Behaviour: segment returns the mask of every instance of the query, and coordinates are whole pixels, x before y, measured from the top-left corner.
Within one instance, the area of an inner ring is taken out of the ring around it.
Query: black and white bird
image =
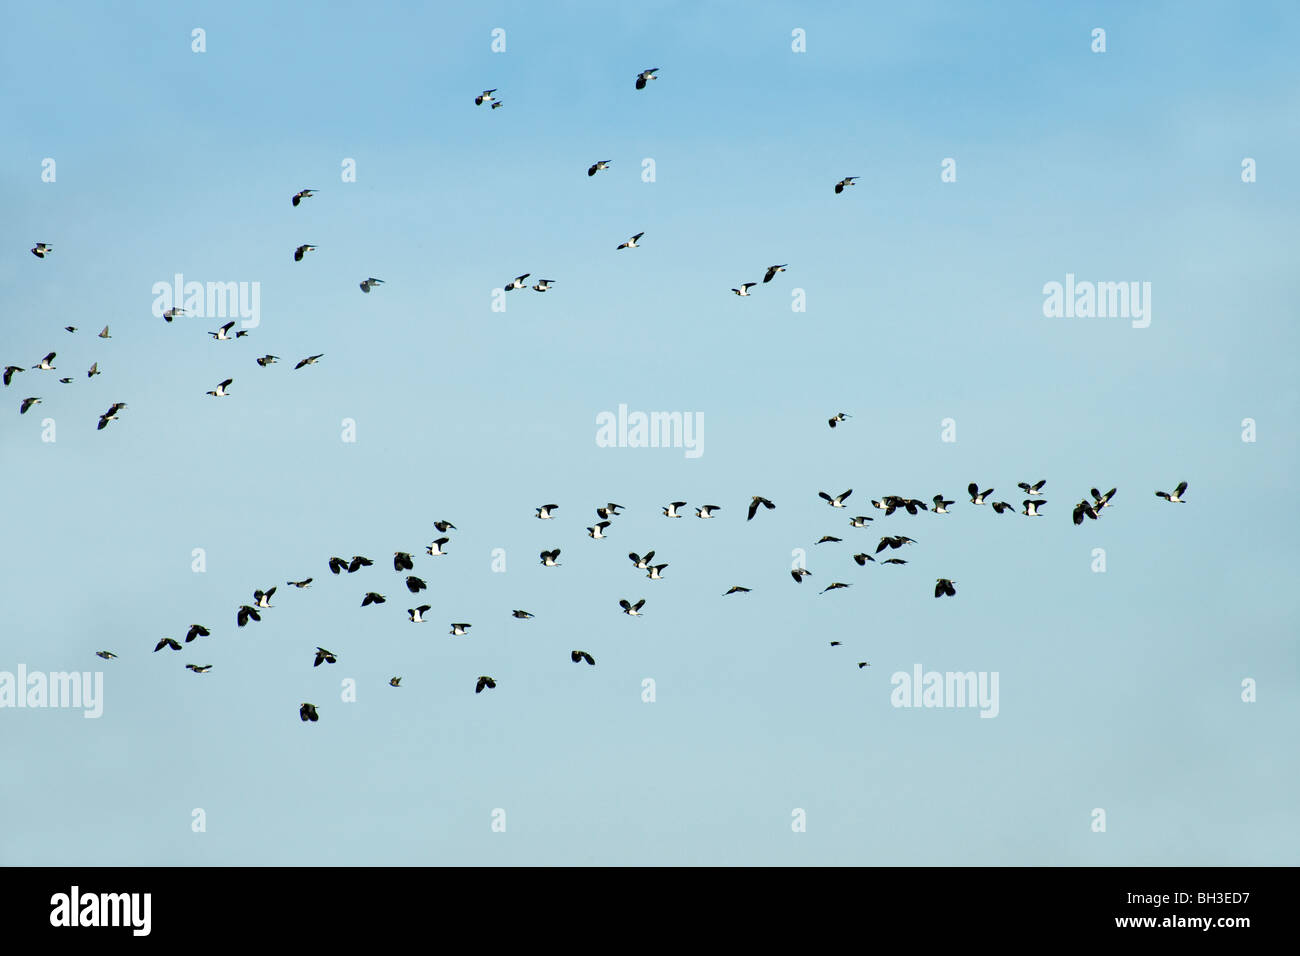
[[[804,568],[796,568],[791,570],[792,577],[796,583],[802,583],[802,579],[807,576],[811,576],[812,572]]]
[[[101,331],[97,336],[104,339],[112,338],[109,332],[109,327],[107,324]]]
[[[527,285],[525,280],[529,277],[530,273],[525,273],[517,277],[504,285],[504,291],[510,291],[523,288]]]
[[[226,397],[230,394],[227,390],[229,386],[233,383],[233,379],[226,379],[217,385],[216,389],[206,392],[206,394],[216,397]]]
[[[400,687],[400,683],[402,679],[400,676],[395,676],[390,679],[389,684],[393,687]]]
[[[1031,500],[1027,499],[1023,501],[1024,510],[1020,513],[1029,517],[1042,516],[1041,512],[1037,510],[1048,502],[1042,499],[1037,499]]]
[[[31,251],[35,256],[42,259],[49,253],[53,251],[50,244],[43,242],[37,242]]]
[[[816,542],[816,544],[827,543],[838,543],[842,541],[841,538],[829,535],[825,535]]]
[[[300,589],[306,588],[310,586],[313,578],[309,577],[300,581],[287,581],[287,585],[293,586]]]
[[[498,99],[491,103],[491,109],[494,110],[501,108],[504,102]]]
[[[185,642],[189,643],[201,636],[204,637],[210,636],[210,629],[198,624],[193,624],[188,630],[185,637]]]
[[[1160,497],[1172,503],[1185,503],[1185,500],[1181,497],[1187,489],[1188,485],[1187,481],[1181,481],[1172,494],[1167,492],[1159,491],[1155,492],[1156,496]]]
[[[268,354],[256,359],[257,364],[262,367],[266,367],[277,362],[279,357]]]
[[[663,577],[662,573],[669,565],[665,563],[657,565],[649,566],[646,577],[653,580],[658,580]]]
[[[453,636],[464,636],[472,625],[470,623],[452,623],[450,633]]]
[[[311,244],[304,244],[297,247],[294,252],[294,261],[301,262],[305,254],[310,251],[315,251],[317,247]]]
[[[539,519],[552,519],[555,517],[551,512],[558,509],[559,506],[555,504],[547,504],[537,508],[535,517]]]
[[[486,688],[489,689],[496,689],[497,683],[495,679],[484,674],[477,679],[475,693],[479,693]]]
[[[44,356],[37,365],[30,367],[34,370],[38,369],[43,370],[55,370],[56,366],[51,365],[56,356],[57,352],[51,352]]]
[[[842,412],[838,412],[828,420],[829,427],[833,429],[839,423],[847,420],[850,416]]]
[[[757,513],[759,508],[763,507],[769,510],[775,509],[774,503],[762,496],[754,495],[752,498],[747,515],[747,521],[752,519]]]
[[[227,334],[235,324],[233,320],[221,326],[216,332],[208,332],[208,334],[216,340],[233,340],[233,337]]]
[[[65,384],[69,384],[73,382],[73,378],[69,377],[59,378],[59,382]]]
[[[445,533],[450,530],[458,530],[454,524],[446,520],[439,520],[434,522],[435,529],[440,533]]]
[[[318,190],[312,189],[303,189],[294,194],[291,200],[293,206],[297,207],[303,199],[312,197]]]
[[[22,400],[20,407],[20,414],[24,414],[33,406],[42,402],[41,397],[29,397]]]
[[[904,565],[908,563],[905,559],[895,558],[888,558],[879,563],[890,565]]]
[[[898,549],[902,547],[906,544],[915,543],[915,540],[905,536],[883,536],[874,553],[878,554],[887,548],[894,549]]]
[[[540,562],[543,566],[550,567],[559,566],[558,557],[560,553],[560,549],[556,549],[552,551],[544,551],[540,552]]]
[[[571,651],[571,662],[578,663],[584,662],[594,667],[595,663],[594,660],[588,652],[580,650],[575,650]]]
[[[416,608],[408,609],[408,620],[413,623],[425,623],[425,620],[422,615],[431,609],[429,605],[422,605]]]
[[[337,663],[337,658],[334,653],[318,646],[316,650],[313,667],[319,666],[322,662],[332,664]]]
[[[187,314],[185,309],[177,307],[172,307],[163,312],[162,316],[169,324],[176,316],[183,316]]]
[[[606,521],[597,522],[594,527],[588,527],[587,530],[590,537],[597,539],[607,537],[603,532],[605,528],[610,527],[610,523],[607,519]]]
[[[410,554],[406,552],[394,552],[394,557],[393,562],[395,571],[399,573],[405,570],[413,570],[413,562]]]
[[[853,558],[859,566],[865,566],[865,563],[870,562],[874,563],[875,559],[872,555],[865,553],[858,553],[853,555]]]
[[[476,106],[482,105],[485,102],[491,102],[496,98],[492,95],[498,90],[494,89],[485,90],[477,96],[476,96],[474,101]]]
[[[971,497],[972,504],[981,505],[986,503],[985,498],[992,494],[994,489],[990,488],[980,492],[978,485],[973,482],[968,485],[968,492]]]
[[[185,665],[186,668],[198,674],[206,673],[212,669],[213,665],[197,665],[190,663]]]
[[[5,366],[3,372],[3,383],[6,387],[10,385],[14,373],[20,372],[26,370],[21,367],[11,366]]]
[[[823,594],[831,590],[846,588],[850,587],[852,585],[841,582],[834,582],[819,593]]]
[[[953,504],[953,500],[945,499],[942,494],[938,494],[932,499],[933,503],[933,512],[937,514],[945,514],[949,513],[947,506]]]
[[[868,516],[854,516],[850,521],[851,526],[855,528],[861,528],[866,527],[867,523],[873,521],[874,519]]]
[[[272,587],[267,591],[255,590],[254,595],[254,605],[259,609],[265,609],[274,607],[270,603],[271,598],[277,589],[276,587]]]
[[[300,719],[304,722],[310,721],[315,723],[318,719],[318,714],[315,705],[305,702],[300,706]]]
[[[846,507],[843,502],[851,495],[853,489],[849,489],[837,496],[833,497],[824,492],[818,491],[819,497],[828,502],[830,506],[837,508],[842,508]]]
[[[1041,493],[1041,489],[1045,486],[1046,480],[1044,479],[1032,484],[1021,482],[1016,486],[1029,495],[1033,496],[1037,496]]]
[[[1005,502],[992,502],[991,506],[998,515],[1002,514],[1006,512],[1014,513],[1014,507],[1012,504]]]
[[[324,353],[311,355],[298,362],[295,366],[295,370],[300,369],[303,367],[315,364],[318,360],[322,358]]]
[[[1085,497],[1074,508],[1072,514],[1073,523],[1077,526],[1082,524],[1085,516],[1092,520],[1096,520],[1098,516],[1096,509]]]
[[[113,652],[105,650],[96,651],[96,656],[100,657],[106,660],[116,659],[117,655]]]
[[[542,292],[549,291],[554,283],[554,280],[546,279],[542,279],[532,286],[533,291]]]
[[[70,333],[74,333],[79,329],[74,326],[65,326],[65,331]]]
[[[756,282],[743,283],[739,289],[735,288],[730,289],[733,293],[739,296],[749,296],[750,294],[748,290],[757,284]]]
[[[331,557],[329,560],[329,569],[333,574],[338,575],[341,571],[346,569],[348,565],[348,561],[339,557]]]
[[[705,505],[696,509],[695,513],[698,518],[706,519],[715,517],[713,512],[721,510],[720,506],[712,505]]]
[[[778,265],[773,265],[768,267],[762,281],[766,283],[770,282],[778,273],[786,271],[787,265],[789,264],[782,264]]]
[[[641,616],[641,608],[646,604],[644,597],[634,604],[625,599],[620,599],[619,604],[625,614],[632,616]]]
[[[97,430],[102,430],[111,422],[116,420],[118,412],[126,407],[126,403],[117,402],[112,404],[108,410],[100,416]]]
[[[1094,500],[1093,507],[1099,514],[1103,508],[1110,507],[1110,502],[1118,488],[1112,488],[1103,495],[1099,493],[1098,489],[1092,488],[1090,490]]]
[[[934,592],[935,599],[944,596],[955,596],[955,592],[954,582],[948,579],[941,578],[937,580]]]
[[[752,589],[742,586],[733,586],[722,596],[727,596],[736,593],[750,593]]]
[[[617,251],[625,248],[638,248],[638,240],[646,233],[640,232],[631,237],[631,238],[618,246],[617,245]]]
[[[595,509],[599,518],[606,519],[620,515],[620,510],[625,506],[610,502],[603,506],[599,506]]]
[[[246,605],[244,605],[239,608],[237,615],[237,626],[243,627],[251,620],[261,622],[261,617],[256,608]]]
[[[87,377],[92,378],[96,375],[102,374],[98,367],[97,361],[96,363],[95,361],[87,372]]]
[[[412,575],[408,575],[405,582],[409,592],[413,593],[417,593],[428,588],[427,583],[419,577]]]
[[[363,556],[357,555],[352,558],[347,567],[349,573],[355,573],[362,567],[368,567],[373,565],[373,561]]]
[[[375,592],[367,592],[363,598],[361,606],[364,607],[373,604],[381,604],[386,602],[386,597]]]
[[[589,177],[593,176],[599,171],[608,169],[611,161],[598,161],[590,166],[587,173]]]
[[[442,546],[449,542],[449,537],[440,537],[432,542],[426,549],[427,554],[433,556],[442,556],[449,553],[442,549]]]
[[[153,652],[157,652],[166,647],[174,651],[181,651],[181,645],[175,640],[169,637],[165,637],[157,643]]]
[[[384,280],[378,279],[373,277],[369,277],[360,283],[360,287],[363,292],[369,294],[373,287],[384,284]]]
[[[683,501],[676,501],[668,503],[670,504],[661,510],[663,515],[670,518],[680,518],[684,516],[677,510],[687,506],[687,502]]]
[[[649,562],[654,557],[655,551],[651,550],[642,556],[634,552],[629,553],[628,557],[633,563],[635,568],[645,571],[649,566]]]
[[[834,190],[836,194],[841,194],[844,190],[845,187],[855,185],[854,181],[861,177],[855,176],[850,176],[844,178],[836,184]]]
[[[515,609],[511,611],[513,618],[520,619],[530,619],[536,616],[534,614],[525,610]]]
[[[643,71],[637,75],[635,86],[636,90],[641,90],[645,88],[648,81],[657,79],[657,73],[660,68],[652,68]]]

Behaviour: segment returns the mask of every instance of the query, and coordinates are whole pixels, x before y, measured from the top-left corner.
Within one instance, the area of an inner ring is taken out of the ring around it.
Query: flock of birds
[[[924,511],[946,516],[954,500],[937,493],[928,501],[891,494],[870,501],[886,517],[903,510],[912,516]],[[882,535],[872,554],[865,550],[851,555],[856,564],[906,565],[908,560],[894,556],[877,559],[884,551],[897,552],[918,542],[905,534]],[[276,607],[271,602],[278,587],[254,590],[251,603],[240,603],[234,613],[237,628],[261,621],[263,612]],[[1104,494],[1094,487],[1072,509],[1073,524],[1080,525],[1086,519],[1097,520],[1116,495],[1115,487]],[[419,596],[429,585],[416,573],[411,552],[395,551],[392,565],[410,594]],[[1040,496],[1047,481],[1018,483],[1025,496],[1020,515],[1041,518],[1047,501]],[[181,651],[184,646],[212,635],[210,627],[192,623],[181,641],[168,635],[157,642],[153,652]],[[589,538],[604,539],[624,506],[610,502],[595,508],[598,520],[586,528]],[[993,488],[982,489],[973,481],[967,488],[972,506],[989,505],[996,514],[1015,513],[1012,503],[992,500]],[[331,575],[354,574],[376,562],[360,554],[348,558],[331,556],[326,564]],[[655,550],[644,554],[628,553],[629,561],[650,580],[663,580],[669,563],[653,563]],[[439,535],[425,549],[429,557],[444,557],[455,525],[442,519],[433,524]],[[231,341],[250,335],[247,329],[234,330],[233,320],[208,333],[215,341]],[[643,617],[646,598],[617,600],[622,613],[630,617]],[[819,490],[818,496],[831,508],[846,509],[852,488],[835,495]],[[760,512],[777,506],[765,496],[753,495],[745,519],[751,522]],[[935,599],[956,596],[955,580],[937,577],[933,591]],[[318,645],[312,654],[314,667],[337,664],[339,655]],[[432,605],[420,604],[405,610],[408,622],[424,625]],[[1157,491],[1156,495],[1171,503],[1184,503],[1188,483],[1182,480],[1173,492]],[[117,419],[127,403],[115,402],[99,418],[98,431]],[[665,519],[684,518],[687,501],[671,501],[661,509]],[[382,592],[367,590],[360,601],[361,608],[386,604],[389,599]],[[560,567],[560,547],[540,552],[539,563],[546,568]],[[477,107],[487,103],[493,111],[504,105],[489,88],[473,98]],[[694,508],[696,519],[715,519],[723,507],[704,503]],[[234,378],[229,376],[205,394],[218,398],[229,397]],[[658,78],[658,67],[637,73],[635,87],[639,91]],[[569,654],[571,662],[595,667],[595,658],[586,650],[574,649]],[[302,722],[318,721],[318,706],[304,701],[298,710]],[[560,505],[549,503],[536,507],[535,519],[554,520]],[[475,694],[497,688],[497,679],[488,674],[475,679]],[[29,370],[55,371],[56,351],[51,351]],[[768,266],[761,281],[765,285],[787,269],[788,263]],[[531,273],[521,274],[504,285],[506,291],[525,289]],[[469,622],[450,622],[449,635],[465,637],[473,625]],[[3,368],[3,385],[8,388],[15,375],[26,371],[22,366],[8,365]],[[291,196],[295,208],[320,190],[305,187]],[[367,294],[385,283],[381,278],[369,277],[360,282],[361,291]],[[305,242],[294,249],[293,258],[298,263],[318,246]],[[51,243],[39,242],[30,251],[43,260],[54,251]],[[849,518],[851,528],[863,529],[876,519],[865,514]],[[613,160],[599,160],[587,168],[589,178],[610,167]],[[185,309],[173,306],[161,314],[167,323],[187,314]],[[852,416],[839,411],[827,420],[831,430],[848,421]],[[789,572],[798,585],[813,573],[800,565]],[[615,249],[636,249],[645,233],[638,232]],[[860,177],[848,176],[836,183],[833,191],[840,195]],[[312,587],[313,577],[287,581],[285,585],[300,590]],[[314,364],[325,356],[322,352],[298,360],[294,370]],[[37,395],[20,401],[20,415],[44,400]],[[541,279],[531,286],[535,292],[549,292],[555,280]],[[730,289],[737,296],[748,296],[758,280]],[[820,593],[850,588],[851,582],[831,581]],[[198,675],[210,672],[213,666],[188,663],[184,666]],[[279,361],[279,357],[268,353],[255,361],[264,368]],[[752,588],[734,584],[722,596],[750,593]],[[525,609],[512,609],[512,618],[527,621],[535,616]],[[815,544],[840,543],[842,538],[826,534]],[[96,655],[108,661],[119,656],[110,650],[99,650]],[[86,373],[89,379],[101,373],[96,361]],[[401,676],[390,677],[389,686],[400,687]],[[97,336],[110,339],[108,325]],[[67,325],[64,330],[74,335],[79,329]],[[68,385],[74,380],[67,376],[58,381]],[[859,669],[871,664],[859,661]]]

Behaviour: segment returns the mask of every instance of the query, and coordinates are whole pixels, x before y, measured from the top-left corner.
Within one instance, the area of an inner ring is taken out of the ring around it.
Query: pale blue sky
[[[24,371],[0,394],[5,503],[0,670],[104,670],[104,714],[0,709],[3,864],[1293,864],[1298,863],[1296,522],[1286,502],[1296,474],[1297,8],[1276,4],[920,4],[901,9],[840,4],[477,4],[471,12],[406,4],[268,9],[239,3],[10,6],[0,30],[5,146],[0,152],[0,363],[29,366],[54,349],[59,373]],[[154,318],[152,284],[186,279],[261,283],[261,325],[237,343],[208,339],[221,320]],[[1152,321],[1044,318],[1042,287],[1066,277],[1152,283]],[[1000,713],[892,708],[890,675],[923,669],[999,673]],[[704,450],[597,448],[595,418],[618,407],[702,414]],[[972,479],[1021,507],[1016,482],[1047,478],[1045,518],[998,517],[963,494]],[[956,498],[950,515],[882,516],[871,497]],[[904,568],[852,563],[886,533],[916,537]],[[1102,520],[1074,528],[1069,509],[1093,485],[1120,490]],[[492,290],[523,271],[557,282],[550,293],[510,292],[506,313],[491,311]],[[234,610],[270,584],[280,586],[262,624],[237,630]],[[412,601],[390,559],[409,550],[431,590]],[[723,506],[714,522],[660,516],[673,499]],[[627,505],[603,542],[585,537],[598,503]],[[151,648],[197,621],[214,632],[176,654]],[[336,579],[325,566],[330,555],[368,554],[375,567]],[[743,300],[727,291],[775,262],[790,269]],[[655,548],[666,578],[648,582],[625,555]],[[456,523],[445,558],[424,555],[438,518]],[[813,578],[790,581],[791,549],[803,547]],[[852,489],[847,511],[831,511],[815,494]],[[778,505],[747,524],[743,511],[755,493]],[[130,406],[102,433],[96,418],[115,400]],[[620,615],[617,599],[644,597],[644,618]],[[1185,506],[1153,497],[1189,480]],[[938,576],[957,581],[956,598],[932,598]],[[564,567],[541,569],[536,553],[556,546]],[[637,93],[635,73],[654,65],[662,77]],[[403,610],[421,602],[434,608],[417,628]],[[1107,29],[1107,53],[1090,52],[1092,28]],[[298,721],[302,700],[318,704],[319,724]],[[1257,160],[1258,182],[1241,183],[1242,158]],[[358,702],[340,701],[341,679],[357,680]],[[295,210],[288,197],[308,185],[321,191]],[[473,695],[478,674],[499,678],[497,690]],[[191,53],[192,28],[206,29],[207,53]],[[1240,701],[1243,679],[1258,681],[1258,703]],[[957,183],[939,181],[944,158],[957,160]],[[574,647],[593,653],[595,669],[569,662]],[[318,643],[341,660],[312,669]],[[502,109],[472,104],[496,86]],[[232,376],[229,399],[203,395]],[[642,249],[614,248],[643,230]],[[368,589],[390,602],[361,609]]]

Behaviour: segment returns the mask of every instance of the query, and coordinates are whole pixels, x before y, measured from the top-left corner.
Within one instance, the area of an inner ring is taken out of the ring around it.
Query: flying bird
[[[52,252],[52,246],[44,242],[37,242],[35,246],[31,249],[32,254],[39,258],[44,258],[46,254]]]
[[[411,623],[426,623],[422,615],[430,610],[430,605],[422,605],[416,608],[408,609],[408,618]]]
[[[216,397],[226,397],[230,394],[225,390],[233,383],[233,379],[226,379],[217,385],[216,389],[204,393]]]
[[[516,609],[511,612],[513,617],[517,619],[530,619],[536,616],[535,615],[525,610]]]
[[[662,578],[662,571],[668,567],[668,564],[658,564],[660,565],[649,566],[646,577],[653,580],[658,580]]]
[[[472,625],[468,623],[452,623],[450,634],[453,636],[464,636]]]
[[[641,598],[636,604],[631,604],[627,599],[620,599],[619,604],[625,614],[632,616],[641,616],[641,609],[645,603],[645,599]]]
[[[560,553],[560,549],[556,549],[552,551],[542,551],[540,555],[541,565],[548,567],[559,566],[557,559]]]
[[[733,586],[722,596],[727,596],[734,593],[750,593],[751,589],[743,586]]]
[[[323,662],[333,664],[337,662],[337,658],[334,653],[318,646],[316,649],[315,658],[313,666],[317,667]]]
[[[187,314],[185,309],[176,307],[172,307],[163,312],[162,316],[169,324],[176,316],[182,316]]]
[[[255,607],[244,605],[239,608],[237,615],[237,626],[243,627],[251,620],[260,622],[262,618]]]
[[[848,419],[850,416],[842,412],[838,412],[827,421],[830,428],[834,429],[838,423],[842,422]]]
[[[98,332],[98,337],[105,339],[111,338],[111,335],[109,333],[109,327],[107,324],[99,334]]]
[[[201,636],[204,637],[210,636],[210,631],[206,627],[193,623],[187,632],[185,639],[186,644]]]
[[[1185,503],[1185,500],[1181,497],[1187,489],[1188,485],[1187,481],[1181,481],[1172,494],[1167,492],[1159,491],[1155,492],[1156,496],[1160,497],[1172,503]]]
[[[860,566],[864,566],[868,561],[872,562],[876,561],[872,555],[864,553],[853,554],[854,561]]]
[[[434,521],[434,526],[437,531],[441,533],[445,533],[449,530],[457,530],[455,525],[446,520]]]
[[[30,397],[23,399],[20,405],[20,414],[25,414],[33,405],[41,403],[42,399],[39,397]]]
[[[364,607],[373,604],[381,604],[386,602],[386,598],[382,595],[375,592],[367,592],[363,599],[361,606]]]
[[[849,489],[837,496],[833,497],[826,493],[819,491],[818,495],[833,507],[838,508],[842,508],[846,506],[842,503],[852,494],[852,489]]]
[[[126,407],[126,403],[117,402],[111,405],[109,409],[100,416],[97,430],[102,430],[112,421],[116,420],[117,413]]]
[[[546,279],[542,279],[532,286],[534,291],[542,292],[549,291],[555,280]]]
[[[1014,513],[1014,507],[1010,503],[1004,502],[993,502],[991,505],[995,512],[1000,515],[1006,512],[1010,512]]]
[[[590,177],[594,176],[598,171],[608,169],[611,161],[598,161],[589,167],[587,174]]]
[[[866,527],[867,522],[873,521],[874,519],[868,516],[856,516],[850,519],[851,527],[860,528]]]
[[[442,546],[449,542],[449,537],[440,537],[432,542],[426,549],[426,553],[432,556],[443,556],[449,552],[442,550]]]
[[[318,714],[315,705],[305,702],[300,706],[300,719],[304,722],[310,721],[315,722],[318,720]]]
[[[232,337],[227,334],[235,324],[233,320],[221,326],[216,332],[207,332],[216,340],[232,340]]]
[[[301,589],[309,587],[313,579],[310,577],[300,581],[288,581],[287,584],[295,587]]]
[[[552,519],[555,517],[551,512],[558,509],[559,506],[555,504],[547,504],[537,508],[535,517],[539,519]]]
[[[951,513],[947,510],[947,506],[953,504],[953,500],[945,499],[942,494],[934,495],[933,502],[933,512],[937,514],[944,514]]]
[[[1072,518],[1073,522],[1076,526],[1082,524],[1085,516],[1095,521],[1098,516],[1097,512],[1093,505],[1084,497],[1074,508],[1072,514]]]
[[[394,553],[394,569],[399,573],[404,570],[413,570],[413,561],[409,553],[399,551]]]
[[[490,109],[495,110],[501,108],[503,105],[503,101],[497,100],[493,102],[492,101]]]
[[[293,195],[291,202],[294,207],[297,207],[303,199],[312,197],[318,190],[312,189],[303,189]]]
[[[775,507],[774,503],[764,497],[756,495],[752,497],[751,503],[748,509],[747,520],[751,520],[756,514],[760,506],[764,507],[769,510],[773,510]]]
[[[646,233],[640,232],[631,237],[630,239],[616,247],[616,251],[626,248],[638,248],[638,240]]]
[[[579,650],[575,650],[571,651],[571,662],[578,663],[584,662],[594,667],[595,661],[588,652]]]
[[[597,539],[608,536],[602,533],[604,529],[610,526],[610,522],[607,520],[596,523],[594,527],[588,527],[587,530],[590,537]]]
[[[348,565],[348,573],[354,573],[362,567],[368,567],[373,565],[373,561],[363,556],[355,555]]]
[[[845,187],[855,185],[854,181],[861,177],[855,176],[850,176],[844,178],[835,185],[834,190],[836,194],[841,194],[844,190]]]
[[[639,556],[636,552],[629,553],[628,557],[633,563],[635,568],[645,571],[649,566],[649,562],[653,557],[655,553],[653,550],[648,552],[643,556]]]
[[[733,293],[739,296],[749,296],[750,294],[748,290],[758,283],[753,282],[743,283],[740,289],[734,288],[730,289]]]
[[[363,292],[368,294],[373,287],[384,283],[384,281],[373,277],[370,277],[360,283],[360,287]]]
[[[788,264],[782,264],[780,265],[773,265],[768,267],[762,281],[766,283],[770,282],[775,275],[786,270]]]
[[[266,367],[277,362],[279,357],[269,354],[256,359],[257,364],[262,367]]]
[[[507,291],[524,288],[528,284],[524,281],[530,276],[528,272],[517,277],[504,285],[504,290]]]
[[[491,689],[495,689],[497,685],[496,680],[489,676],[484,675],[479,677],[477,680],[475,694],[480,693],[484,688]]]
[[[705,505],[696,509],[696,517],[704,519],[716,517],[713,512],[721,510],[720,506],[712,505]]]
[[[680,518],[684,516],[677,510],[687,506],[687,502],[683,501],[670,502],[668,506],[662,509],[663,516],[673,518]]]
[[[981,492],[977,484],[973,482],[968,485],[968,491],[971,497],[972,504],[981,505],[985,504],[985,498],[992,494],[994,489],[990,488]]]
[[[830,590],[845,588],[852,586],[850,584],[839,582],[834,582],[821,592],[823,594]]]
[[[169,637],[165,637],[158,642],[154,649],[154,653],[160,651],[162,648],[167,647],[174,651],[178,651],[181,650],[181,645],[175,640]]]
[[[399,687],[402,678],[399,676],[395,676],[390,679],[389,684],[393,687]]]
[[[93,378],[95,375],[102,374],[98,368],[97,362],[94,362],[90,368],[87,373],[87,378]]]
[[[213,665],[203,665],[201,666],[190,663],[185,665],[186,669],[189,669],[194,672],[200,674],[206,673],[211,670]]]
[[[10,385],[14,373],[24,371],[23,367],[11,366],[6,366],[3,371],[3,383],[6,387]]]
[[[648,81],[657,79],[657,73],[660,68],[652,68],[643,71],[637,75],[635,86],[636,90],[643,90],[646,86]]]
[[[118,656],[110,651],[104,650],[96,651],[96,656],[100,657],[106,660],[114,659]]]
[[[955,592],[954,582],[948,579],[941,578],[937,580],[934,592],[935,599],[944,596],[955,596]]]
[[[74,326],[65,326],[65,331],[68,331],[70,333],[74,333],[79,329]]]
[[[271,598],[277,589],[275,586],[267,591],[255,590],[254,595],[254,600],[255,606],[259,609],[268,609],[274,607],[269,603]]]
[[[1042,516],[1038,509],[1048,501],[1040,499],[1032,500],[1027,499],[1023,501],[1024,509],[1021,513],[1026,516]]]
[[[802,579],[806,576],[811,576],[812,572],[802,568],[796,568],[791,570],[792,577],[796,583],[802,583]]]
[[[1021,482],[1017,486],[1028,495],[1037,496],[1041,493],[1041,489],[1045,486],[1046,480],[1044,479],[1032,484]]]
[[[886,548],[895,549],[900,549],[904,544],[915,543],[914,539],[906,536],[883,536],[875,552],[877,555]]]
[[[53,370],[56,368],[51,364],[57,353],[55,352],[51,352],[41,359],[38,365],[31,367],[32,369]]]
[[[427,583],[417,576],[411,575],[407,577],[405,582],[409,592],[414,593],[427,589]]]
[[[598,517],[605,519],[619,515],[621,510],[624,506],[611,502],[603,506],[598,506],[596,510]]]
[[[496,88],[493,89],[485,90],[477,96],[476,96],[474,101],[476,106],[481,105],[485,102],[490,102],[496,98],[492,94],[496,92]]]
[[[295,366],[295,370],[299,369],[305,366],[315,364],[318,360],[322,358],[324,353],[311,355],[298,362]]]
[[[332,573],[336,575],[340,574],[340,572],[348,567],[348,561],[338,557],[331,557],[329,560],[329,568]]]
[[[305,254],[310,251],[315,251],[317,247],[311,244],[304,244],[296,247],[294,254],[294,261],[301,262]]]
[[[1099,493],[1097,489],[1094,488],[1090,490],[1094,500],[1094,509],[1099,513],[1104,508],[1109,506],[1110,501],[1116,493],[1117,489],[1113,488],[1103,495]]]

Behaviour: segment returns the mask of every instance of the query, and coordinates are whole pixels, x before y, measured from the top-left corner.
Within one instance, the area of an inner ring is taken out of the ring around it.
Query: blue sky
[[[4,86],[0,363],[29,367],[56,349],[58,373],[24,370],[0,394],[0,461],[5,466],[0,671],[103,671],[104,712],[0,708],[0,765],[6,769],[0,861],[9,864],[1083,864],[1296,864],[1297,530],[1286,504],[1296,467],[1296,116],[1295,8],[1288,4],[922,4],[903,9],[838,4],[478,5],[471,11],[324,3],[307,12],[222,4],[10,8],[0,31]],[[260,324],[235,343],[207,337],[224,319],[154,316],[154,282],[259,282]],[[999,713],[891,706],[892,674],[924,670],[999,674]],[[1152,283],[1150,327],[1121,318],[1044,318],[1044,284],[1077,280]],[[619,407],[702,415],[703,450],[597,447],[596,416]],[[1021,508],[1016,482],[1047,478],[1038,521],[969,504],[970,480]],[[956,498],[951,515],[882,515],[870,498]],[[852,563],[886,533],[913,536],[903,568]],[[1100,520],[1073,527],[1069,509],[1093,486],[1120,490]],[[516,290],[493,312],[493,291],[522,272],[557,283],[547,294]],[[412,601],[390,559],[409,550],[430,591]],[[278,584],[262,623],[236,629],[235,608]],[[715,521],[661,517],[669,500],[723,506]],[[198,621],[214,631],[177,654],[151,648]],[[603,541],[585,535],[605,501],[626,505]],[[625,557],[653,548],[670,569],[650,582]],[[325,564],[331,555],[373,557],[375,567],[335,578]],[[743,299],[728,292],[776,262],[790,269]],[[439,518],[455,522],[446,558],[424,555]],[[814,576],[797,586],[787,573],[800,547]],[[116,400],[129,407],[102,432],[96,418]],[[428,602],[430,624],[408,624],[404,608]],[[616,602],[645,597],[645,616],[626,618]],[[933,599],[937,576],[957,581],[956,598]],[[317,644],[337,652],[338,665],[310,666]],[[474,95],[494,86],[504,106],[474,107]],[[540,568],[537,552],[558,546],[563,567]],[[778,505],[746,523],[752,494]],[[1187,479],[1186,505],[1155,498]],[[855,489],[843,512],[816,497]],[[661,77],[638,93],[635,74],[654,65]],[[319,706],[318,724],[297,720],[302,700]],[[497,677],[496,691],[473,694],[478,674]],[[203,394],[233,376],[230,398]]]

